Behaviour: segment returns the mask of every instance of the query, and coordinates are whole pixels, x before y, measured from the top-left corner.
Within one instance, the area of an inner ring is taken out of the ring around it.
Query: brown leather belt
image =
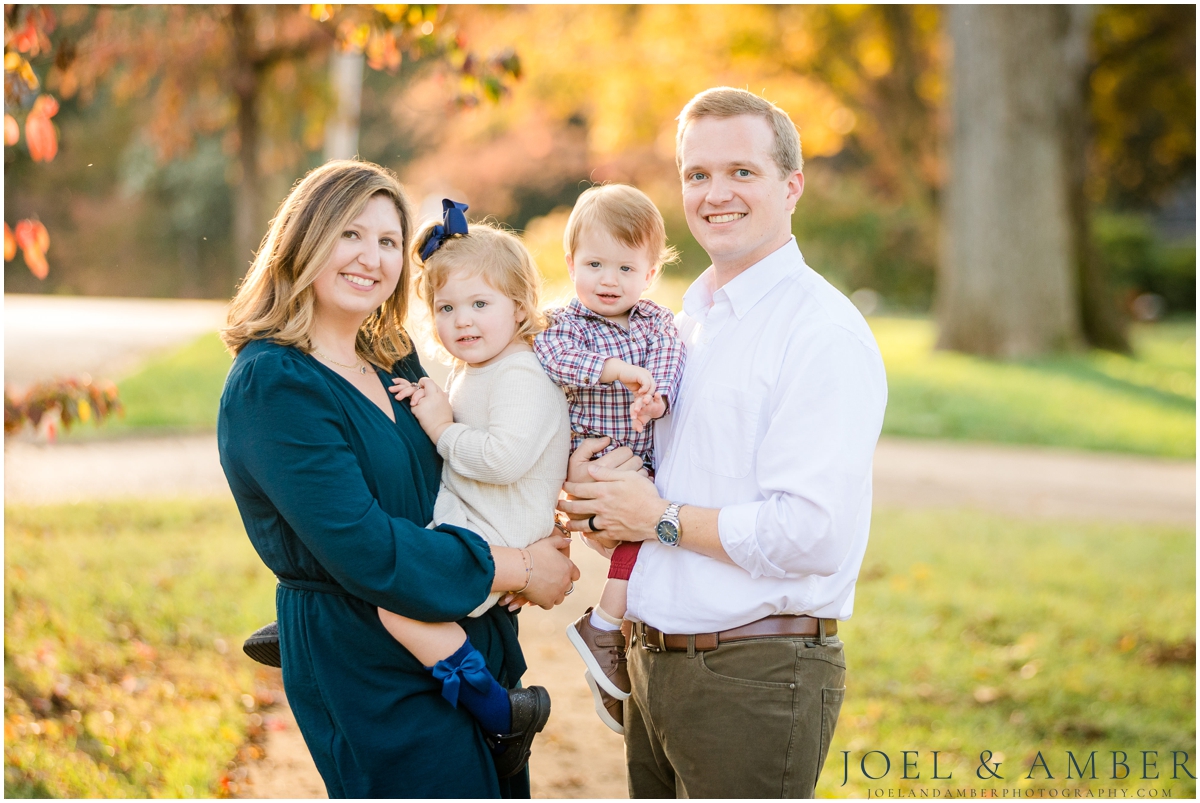
[[[746,640],[776,637],[827,637],[837,634],[837,619],[818,619],[805,615],[773,615],[727,631],[691,635],[683,634],[667,634],[641,622],[629,622],[632,634],[642,648],[652,652],[671,651],[688,651],[689,641],[694,638],[694,650],[699,651],[715,650],[721,644]]]

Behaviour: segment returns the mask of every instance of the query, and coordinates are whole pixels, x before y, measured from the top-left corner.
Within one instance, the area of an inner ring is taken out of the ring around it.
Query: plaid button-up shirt
[[[684,365],[685,351],[670,310],[645,299],[639,300],[629,312],[629,328],[625,329],[583,306],[576,298],[566,306],[546,311],[551,325],[535,339],[534,350],[548,376],[565,390],[569,406],[573,450],[584,438],[610,436],[613,442],[604,452],[623,445],[629,447],[653,470],[653,426],[648,426],[640,434],[634,431],[629,411],[635,397],[622,383],[599,384],[605,360],[614,357],[650,371],[669,411],[674,408]]]

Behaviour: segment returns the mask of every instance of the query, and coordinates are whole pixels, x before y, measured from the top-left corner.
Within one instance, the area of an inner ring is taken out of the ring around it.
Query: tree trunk
[[[1059,6],[1066,28],[1064,55],[1064,93],[1061,99],[1064,131],[1064,149],[1068,174],[1068,197],[1075,268],[1080,294],[1080,317],[1083,337],[1089,345],[1123,353],[1131,352],[1127,334],[1127,320],[1111,287],[1093,243],[1086,189],[1087,175],[1087,157],[1091,136],[1089,100],[1091,75],[1090,39],[1095,10],[1091,5]]]
[[[325,160],[342,159],[353,159],[358,153],[359,125],[365,56],[362,52],[343,51],[335,47],[330,54],[330,79],[336,106],[326,126],[324,150]]]
[[[237,98],[238,161],[240,176],[234,199],[233,280],[235,287],[245,274],[263,237],[261,214],[261,180],[258,161],[259,131],[258,106],[260,91],[260,75],[256,56],[255,29],[255,18],[252,7],[236,5],[231,7],[230,19],[234,34],[235,58],[233,88]]]
[[[1064,9],[1047,6],[951,6],[949,24],[953,44],[951,172],[943,208],[943,242],[938,295],[939,347],[1003,358],[1017,358],[1076,348],[1081,344],[1078,275],[1072,231],[1061,100],[1064,94]]]

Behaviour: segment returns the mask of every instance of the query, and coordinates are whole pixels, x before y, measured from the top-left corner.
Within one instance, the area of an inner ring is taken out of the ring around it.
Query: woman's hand
[[[554,535],[535,542],[526,549],[532,559],[533,569],[530,573],[528,586],[519,595],[532,603],[547,610],[561,603],[572,587],[573,582],[581,577],[579,570],[568,556],[571,541],[558,535]]]

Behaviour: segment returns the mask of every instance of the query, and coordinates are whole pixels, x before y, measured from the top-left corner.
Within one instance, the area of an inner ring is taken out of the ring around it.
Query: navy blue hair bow
[[[465,235],[469,232],[465,215],[468,205],[455,202],[449,199],[443,199],[443,223],[436,226],[431,230],[421,248],[420,255],[422,262],[430,257],[453,235]]]

